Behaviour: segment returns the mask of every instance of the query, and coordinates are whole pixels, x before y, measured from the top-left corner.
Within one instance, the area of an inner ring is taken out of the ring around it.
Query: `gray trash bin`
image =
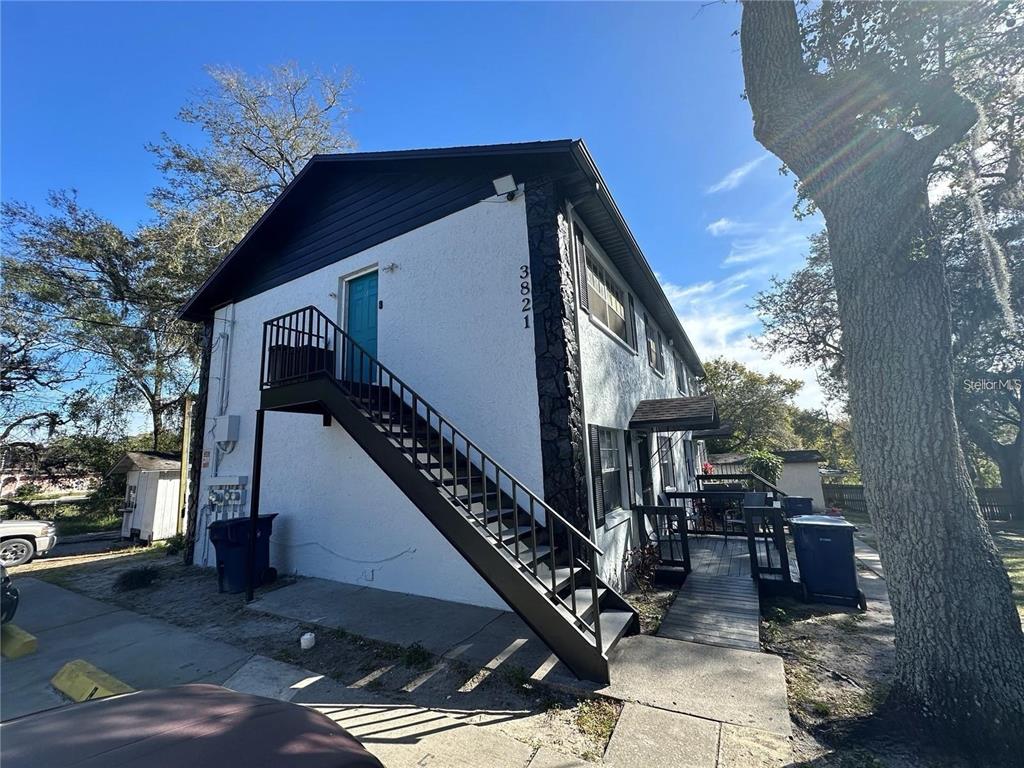
[[[858,586],[854,552],[853,534],[856,530],[855,526],[843,518],[823,515],[803,515],[790,518],[789,523],[795,547],[805,601],[814,602],[823,602],[857,606],[866,610],[866,598]]]

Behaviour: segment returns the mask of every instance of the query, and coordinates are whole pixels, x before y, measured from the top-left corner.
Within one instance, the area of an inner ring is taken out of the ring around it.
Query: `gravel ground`
[[[407,702],[434,709],[535,746],[545,745],[591,761],[602,757],[621,708],[617,702],[603,699],[581,699],[536,685],[514,672],[478,670],[453,661],[440,661],[421,649],[390,645],[245,609],[241,595],[218,594],[213,570],[184,566],[177,557],[166,557],[161,547],[127,548],[41,559],[17,569],[13,575],[32,575],[86,595],[193,630],[201,634],[326,675],[348,685],[359,684],[396,702]],[[121,573],[143,565],[158,567],[160,576],[152,586],[125,592],[115,591],[114,582]],[[315,631],[318,642],[312,651],[300,651],[298,639],[304,631]],[[292,582],[282,579],[269,590]]]

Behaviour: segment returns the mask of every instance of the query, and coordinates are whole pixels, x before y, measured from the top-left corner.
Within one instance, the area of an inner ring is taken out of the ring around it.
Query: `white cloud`
[[[749,279],[768,275],[764,267],[746,269],[716,281],[707,281],[693,285],[678,285],[657,277],[702,360],[723,356],[763,373],[773,373],[801,380],[804,386],[795,398],[796,405],[806,408],[820,408],[824,401],[824,396],[812,369],[797,369],[789,365],[779,356],[769,356],[754,346],[750,337],[759,335],[761,331],[760,321],[756,314],[745,305],[750,301],[738,295],[750,286]]]
[[[807,233],[800,231],[793,231],[787,226],[768,231],[754,238],[738,239],[731,243],[730,251],[722,263],[723,267],[731,265],[742,264],[764,260],[774,256],[791,254],[795,250],[806,247]]]
[[[715,237],[727,234],[732,234],[748,230],[750,225],[736,221],[727,217],[722,217],[711,223],[706,227],[706,231]]]
[[[734,189],[755,169],[770,156],[765,154],[755,159],[733,169],[720,179],[719,181],[707,188],[706,193],[711,194]]]

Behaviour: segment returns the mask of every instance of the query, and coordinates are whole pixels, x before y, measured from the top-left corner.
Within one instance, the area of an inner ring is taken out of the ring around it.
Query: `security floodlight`
[[[514,196],[517,190],[517,185],[512,175],[508,175],[492,180],[496,195],[506,195],[511,200]]]

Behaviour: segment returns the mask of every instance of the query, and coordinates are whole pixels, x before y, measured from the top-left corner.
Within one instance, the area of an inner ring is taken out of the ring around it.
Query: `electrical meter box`
[[[240,417],[237,415],[218,416],[215,421],[214,432],[215,441],[219,444],[225,444],[237,442],[239,433]]]

